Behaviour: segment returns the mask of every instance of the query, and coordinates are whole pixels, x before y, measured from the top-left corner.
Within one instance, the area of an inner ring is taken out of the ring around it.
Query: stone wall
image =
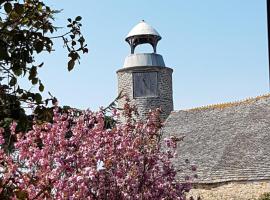
[[[165,67],[143,67],[136,67],[124,68],[117,71],[118,79],[118,92],[122,91],[122,93],[128,96],[131,101],[131,103],[136,105],[141,118],[145,118],[150,109],[161,108],[163,113],[161,115],[162,119],[166,119],[173,110],[173,105],[172,82],[172,69]],[[131,74],[135,72],[158,72],[158,97],[143,97],[133,98],[133,78]],[[119,107],[122,108],[125,102],[123,98],[119,102]]]
[[[189,195],[193,196],[195,199],[200,196],[202,200],[254,200],[258,199],[261,195],[265,193],[270,192],[270,181],[250,181],[246,182],[243,181],[239,182],[223,183],[207,185],[202,185],[195,188],[190,191]]]

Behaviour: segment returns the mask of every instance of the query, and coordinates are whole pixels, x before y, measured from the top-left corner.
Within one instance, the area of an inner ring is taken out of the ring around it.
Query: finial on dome
[[[141,20],[128,34],[125,40],[128,42],[131,48],[131,54],[133,54],[136,47],[137,46],[141,44],[148,43],[153,46],[154,52],[155,54],[156,52],[156,47],[159,40],[161,40],[161,36],[159,34],[153,27],[148,24],[143,20]]]

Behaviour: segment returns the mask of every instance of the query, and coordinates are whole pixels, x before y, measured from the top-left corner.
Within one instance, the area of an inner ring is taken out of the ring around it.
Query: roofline
[[[247,98],[242,100],[229,102],[214,104],[206,105],[198,107],[191,108],[187,109],[172,111],[172,113],[177,113],[183,111],[199,111],[203,110],[218,109],[223,109],[236,106],[247,104],[253,103],[259,100],[263,99],[268,98],[270,97],[270,93],[266,93],[268,94],[261,95],[254,97]]]

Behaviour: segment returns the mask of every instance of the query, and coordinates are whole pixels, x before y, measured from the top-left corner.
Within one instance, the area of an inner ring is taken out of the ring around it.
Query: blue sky
[[[56,16],[56,24],[63,27],[67,18],[79,15],[83,16],[83,31],[90,50],[88,55],[83,56],[81,63],[72,72],[68,72],[66,67],[67,55],[60,43],[53,54],[42,56],[37,59],[45,61],[45,65],[39,73],[48,91],[57,96],[62,105],[68,105],[79,108],[89,108],[95,110],[102,106],[108,105],[117,95],[117,80],[116,71],[122,67],[125,58],[130,52],[128,44],[124,40],[130,29],[143,19],[157,30],[163,38],[159,43],[157,51],[162,54],[167,66],[174,69],[173,78],[173,86],[175,110],[190,108],[205,105],[238,100],[267,93],[269,92],[268,81],[267,35],[265,0],[176,0],[172,1],[142,0],[131,1],[117,0],[79,0],[73,1],[55,0],[46,0],[48,4],[57,9],[62,9],[64,11]],[[148,51],[150,47],[141,47],[139,51]]]

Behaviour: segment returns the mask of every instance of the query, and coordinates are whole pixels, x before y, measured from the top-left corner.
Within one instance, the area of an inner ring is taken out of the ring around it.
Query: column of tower
[[[173,69],[166,67],[162,56],[156,53],[157,45],[161,37],[157,31],[151,26],[144,21],[143,20],[130,31],[125,40],[129,43],[131,50],[131,54],[126,57],[123,67],[117,71],[118,81],[118,92],[127,96],[130,100],[132,104],[136,105],[140,118],[145,119],[150,109],[161,108],[162,111],[161,116],[164,121],[173,110],[172,78]],[[153,52],[149,53],[135,53],[135,49],[137,46],[146,43],[150,44],[153,48]],[[123,108],[125,101],[124,99],[119,99],[119,108]]]

